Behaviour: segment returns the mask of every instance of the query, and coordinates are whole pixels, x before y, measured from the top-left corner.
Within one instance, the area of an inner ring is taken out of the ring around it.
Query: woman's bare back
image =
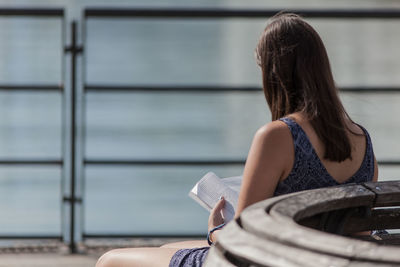
[[[329,174],[333,179],[339,183],[343,183],[355,174],[360,168],[364,159],[366,151],[367,143],[366,137],[364,131],[357,125],[348,120],[347,119],[346,123],[350,130],[347,130],[347,134],[351,145],[351,159],[349,158],[341,162],[337,162],[325,159],[323,156],[325,153],[325,147],[317,135],[310,122],[300,113],[295,113],[288,116],[296,122],[303,130],[306,134],[311,144],[319,159]],[[289,174],[294,163],[294,146],[288,154],[292,155],[291,160],[288,164],[281,179],[282,182]],[[377,174],[373,177],[376,178]]]

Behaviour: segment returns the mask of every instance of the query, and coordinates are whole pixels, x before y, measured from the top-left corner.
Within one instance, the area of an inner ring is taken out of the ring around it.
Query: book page
[[[233,190],[237,192],[239,194],[243,176],[236,176],[234,177],[223,178],[220,180]]]
[[[224,218],[226,222],[232,220],[234,216],[238,198],[238,192],[232,189],[223,182],[224,179],[221,179],[213,173],[209,172],[197,183],[197,187],[195,186],[197,190],[197,197],[202,201],[208,206],[210,211],[215,205],[218,201],[220,196],[223,196],[225,200],[225,206],[222,212]],[[193,193],[193,189],[191,192]]]

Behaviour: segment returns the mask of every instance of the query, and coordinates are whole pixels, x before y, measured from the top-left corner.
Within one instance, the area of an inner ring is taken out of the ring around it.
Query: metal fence
[[[62,202],[64,207],[62,232],[61,236],[34,236],[4,236],[0,238],[56,238],[69,243],[71,251],[75,253],[77,242],[85,238],[114,237],[140,237],[129,233],[116,235],[109,233],[86,233],[82,228],[84,202],[81,195],[77,194],[76,185],[84,180],[83,170],[88,166],[93,165],[163,166],[167,165],[182,166],[217,165],[244,165],[245,158],[208,160],[200,159],[188,160],[184,158],[168,159],[105,159],[99,160],[86,157],[82,150],[85,141],[84,134],[85,129],[80,129],[77,121],[81,121],[84,128],[85,100],[87,92],[136,92],[140,91],[149,92],[170,92],[189,93],[193,92],[222,93],[260,92],[261,88],[251,87],[236,87],[215,85],[199,86],[191,84],[183,85],[170,85],[166,86],[131,84],[126,86],[97,84],[88,84],[85,80],[85,53],[87,29],[86,25],[88,20],[95,18],[124,18],[129,19],[142,18],[150,20],[155,18],[189,20],[194,18],[199,19],[222,19],[237,18],[252,19],[269,17],[281,11],[279,10],[203,9],[134,9],[88,8],[84,10],[81,21],[66,21],[63,9],[2,9],[0,11],[0,16],[23,16],[56,17],[62,20],[62,28],[60,34],[63,41],[63,71],[63,83],[59,85],[31,84],[23,85],[0,84],[0,90],[56,91],[62,94],[62,132],[68,131],[69,135],[63,134],[61,141],[63,145],[62,158],[36,159],[0,159],[0,165],[53,165],[60,166],[63,171],[62,179],[67,182],[69,189],[62,192],[70,192],[63,196]],[[400,10],[394,9],[354,10],[333,10],[317,9],[307,10],[290,10],[307,18],[360,19],[400,19]],[[394,94],[400,93],[400,87],[349,87],[340,88],[341,92]],[[379,165],[389,165],[400,166],[400,160],[379,161]],[[78,81],[77,76],[83,77]],[[68,31],[71,36],[66,36]]]
[[[55,18],[61,20],[61,28],[59,29],[60,37],[63,41],[65,34],[65,17],[63,9],[44,9],[16,8],[0,8],[0,17],[25,18]],[[18,91],[27,91],[32,93],[43,92],[53,92],[61,95],[64,102],[65,98],[65,83],[59,84],[0,84],[0,90],[13,92]],[[26,165],[43,166],[59,166],[64,172],[65,162],[65,157],[60,158],[49,158],[45,159],[25,158],[0,158],[0,166],[15,165],[22,166]],[[21,238],[48,238],[61,240],[63,238],[61,234],[56,236],[50,235],[33,235],[12,235],[0,236],[0,238],[10,239]],[[61,119],[62,121],[62,131],[66,130],[66,123],[64,114]],[[63,148],[64,140],[59,139]],[[68,202],[68,197],[63,200]],[[60,46],[60,50],[64,49]]]

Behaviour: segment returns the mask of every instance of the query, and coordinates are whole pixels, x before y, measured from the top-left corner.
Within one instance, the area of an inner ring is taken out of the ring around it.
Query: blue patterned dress
[[[279,119],[288,125],[292,135],[294,144],[295,155],[293,168],[287,178],[277,184],[274,194],[274,196],[312,189],[339,185],[339,183],[329,174],[316,153],[311,143],[303,129],[296,122],[286,117]],[[372,145],[370,137],[368,133],[364,128],[360,126],[366,137],[366,150],[364,158],[360,167],[356,173],[342,184],[353,183],[360,183],[372,181],[374,173],[374,157]],[[191,266],[196,267],[201,266],[205,259],[208,253],[209,247],[201,247],[203,248],[182,249],[177,251],[172,258],[169,267],[187,267]]]

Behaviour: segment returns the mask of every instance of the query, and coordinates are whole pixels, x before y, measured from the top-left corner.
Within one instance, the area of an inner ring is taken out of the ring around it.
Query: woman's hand
[[[222,210],[225,204],[225,200],[222,196],[221,198],[217,203],[213,209],[211,210],[208,222],[208,231],[209,231],[217,226],[222,224],[224,223],[224,219],[222,215]]]

